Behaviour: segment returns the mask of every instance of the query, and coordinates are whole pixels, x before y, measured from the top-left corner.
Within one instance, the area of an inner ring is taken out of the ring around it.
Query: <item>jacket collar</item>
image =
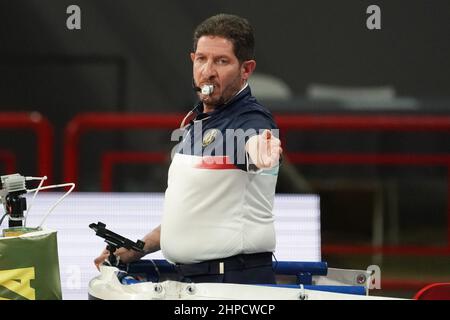
[[[213,116],[223,111],[225,108],[230,106],[250,96],[251,96],[251,92],[250,88],[248,84],[245,85],[243,89],[239,91],[236,95],[227,102],[224,104],[217,106],[216,107],[214,111],[207,113],[203,113],[203,102],[199,101],[196,105],[193,110],[196,115],[196,120],[200,120],[210,116]]]

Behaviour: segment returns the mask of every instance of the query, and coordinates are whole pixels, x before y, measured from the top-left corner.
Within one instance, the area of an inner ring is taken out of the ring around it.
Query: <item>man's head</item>
[[[249,22],[244,18],[235,15],[223,14],[218,14],[205,20],[199,25],[197,27],[194,33],[193,44],[194,53],[197,49],[198,40],[203,36],[216,36],[224,38],[232,42],[234,54],[238,59],[240,63],[249,60],[255,60],[254,51],[255,43],[253,30]]]
[[[195,84],[200,87],[206,84],[210,84],[214,86],[214,92],[210,95],[204,95],[199,92],[199,97],[203,101],[206,108],[211,109],[218,105],[225,103],[237,93],[243,86],[255,68],[256,64],[254,60],[254,38],[252,28],[246,19],[234,15],[220,14],[211,17],[202,22],[196,29],[194,33],[194,52],[190,54],[193,62],[193,73]]]

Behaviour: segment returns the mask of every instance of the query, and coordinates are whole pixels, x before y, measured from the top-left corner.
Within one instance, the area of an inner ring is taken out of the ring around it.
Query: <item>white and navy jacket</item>
[[[168,174],[168,186],[166,190],[163,216],[161,226],[161,250],[166,259],[174,263],[193,263],[222,258],[244,253],[271,252],[275,251],[275,234],[272,210],[278,171],[278,167],[262,171],[251,165],[245,150],[245,143],[252,135],[259,134],[265,129],[274,129],[277,136],[277,127],[270,112],[258,103],[247,86],[226,104],[219,107],[210,113],[203,113],[203,106],[200,102],[194,110],[197,116],[184,130],[183,140],[177,145]]]

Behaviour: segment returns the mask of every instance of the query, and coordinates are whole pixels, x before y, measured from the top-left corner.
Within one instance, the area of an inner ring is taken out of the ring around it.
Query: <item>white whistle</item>
[[[211,95],[213,93],[214,87],[213,85],[203,85],[201,89],[201,93],[204,95]]]

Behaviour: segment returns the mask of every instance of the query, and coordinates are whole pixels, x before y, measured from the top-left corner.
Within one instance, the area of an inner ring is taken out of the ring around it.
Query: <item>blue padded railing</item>
[[[298,276],[299,274],[322,275],[327,275],[328,266],[326,262],[305,262],[283,261],[273,261],[273,267],[277,275],[294,275]],[[128,272],[141,272],[145,273],[151,269],[157,267],[160,273],[176,273],[175,266],[166,260],[160,259],[150,260],[142,259],[129,265],[129,269]]]
[[[366,288],[363,286],[354,286],[334,285],[303,285],[304,289],[311,290],[339,293],[348,294],[362,295],[366,295]],[[271,286],[279,288],[288,288],[299,289],[299,285],[282,284],[278,284],[276,285],[268,285],[266,286]]]
[[[326,262],[306,262],[284,261],[274,261],[273,264],[274,269],[277,275],[293,275],[297,277],[297,284],[289,284],[267,285],[282,288],[298,288],[301,283],[305,289],[331,292],[351,294],[364,295],[366,294],[366,290],[364,286],[352,286],[312,285],[312,276],[316,275],[321,276],[326,276],[328,269]],[[158,282],[161,274],[175,274],[176,272],[175,266],[167,261],[162,259],[148,260],[143,259],[139,261],[129,264],[126,272],[131,275],[145,275],[147,281]],[[124,279],[123,283],[132,284],[140,282],[130,277],[129,279]]]

